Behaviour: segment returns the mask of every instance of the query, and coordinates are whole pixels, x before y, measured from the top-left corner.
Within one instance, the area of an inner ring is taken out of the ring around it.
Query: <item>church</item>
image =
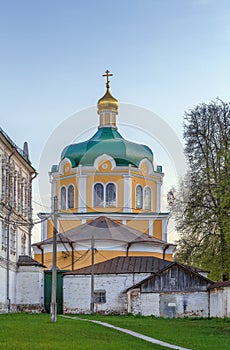
[[[97,106],[99,118],[98,129],[92,137],[84,142],[67,145],[61,153],[59,164],[53,165],[50,172],[51,184],[51,213],[40,213],[39,216],[43,222],[42,227],[42,241],[33,244],[35,259],[49,269],[52,265],[52,250],[54,198],[58,198],[57,223],[57,265],[60,270],[69,269],[73,270],[90,265],[92,239],[94,240],[95,254],[95,263],[106,261],[120,256],[150,256],[163,259],[171,260],[176,246],[167,242],[167,227],[169,216],[169,212],[161,212],[161,190],[164,174],[160,165],[154,166],[153,152],[147,145],[139,144],[126,140],[119,132],[117,127],[118,101],[110,92],[110,78],[112,74],[107,70],[104,75],[106,82],[106,90],[104,96],[98,100]]]

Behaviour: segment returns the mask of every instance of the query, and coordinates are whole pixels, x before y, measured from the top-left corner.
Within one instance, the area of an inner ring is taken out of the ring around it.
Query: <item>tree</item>
[[[178,190],[172,189],[168,195],[168,202],[171,212],[175,219],[177,231],[181,234],[178,243],[178,250],[175,258],[184,263],[196,265],[210,271],[210,278],[217,280],[224,280],[230,277],[230,104],[218,99],[208,104],[202,103],[191,110],[185,113],[184,124],[185,153],[188,164],[188,171],[186,175],[179,185]]]

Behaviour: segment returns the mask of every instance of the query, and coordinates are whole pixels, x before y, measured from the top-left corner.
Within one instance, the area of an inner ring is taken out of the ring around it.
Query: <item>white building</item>
[[[20,255],[27,256],[31,256],[31,243],[32,215],[31,199],[32,191],[32,181],[36,174],[35,169],[33,168],[29,159],[27,143],[24,143],[24,147],[22,151],[9,137],[1,128],[0,131],[0,279],[1,283],[0,296],[0,312],[16,310],[16,283],[18,267],[17,263]]]

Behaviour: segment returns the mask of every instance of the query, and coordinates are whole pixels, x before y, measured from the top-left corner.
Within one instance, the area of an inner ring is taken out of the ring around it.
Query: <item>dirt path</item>
[[[74,317],[62,315],[60,316],[62,317],[71,319],[76,320],[86,321],[94,323],[110,328],[114,329],[133,336],[138,338],[142,339],[151,343],[157,344],[164,347],[177,350],[189,350],[191,349],[181,347],[176,345],[170,344],[159,340],[133,331],[123,328],[117,327],[108,323],[94,320],[80,318],[78,317]]]

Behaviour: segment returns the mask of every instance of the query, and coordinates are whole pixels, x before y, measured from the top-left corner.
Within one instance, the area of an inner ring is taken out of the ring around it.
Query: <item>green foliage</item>
[[[230,160],[230,104],[217,100],[208,104],[204,103],[196,107],[185,114],[184,130],[185,146],[185,153],[188,164],[188,172],[185,177],[181,182],[178,190],[172,189],[168,195],[170,209],[175,218],[177,231],[181,234],[178,242],[179,248],[175,259],[183,263],[192,264],[210,270],[210,279],[219,280],[230,278]]]

